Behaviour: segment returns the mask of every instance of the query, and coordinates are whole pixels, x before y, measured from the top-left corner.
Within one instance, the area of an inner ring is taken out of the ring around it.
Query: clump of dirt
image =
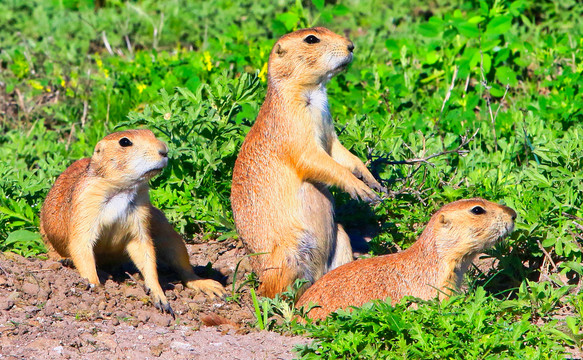
[[[0,253],[0,354],[7,358],[22,358],[145,359],[149,358],[196,359],[292,359],[294,345],[306,343],[310,340],[300,337],[288,337],[268,332],[259,332],[251,325],[254,321],[253,305],[248,293],[243,291],[237,302],[211,298],[183,286],[177,276],[164,267],[159,268],[160,282],[176,315],[176,320],[154,308],[144,287],[142,277],[134,267],[125,265],[117,269],[99,272],[103,286],[91,289],[75,269],[53,260],[29,259],[10,253]],[[237,240],[187,245],[191,261],[199,275],[206,277],[211,275],[231,288],[236,264],[246,254],[242,246]],[[246,257],[238,268],[237,285],[251,271]],[[206,327],[200,318],[213,319],[224,319],[224,324],[214,327]],[[213,270],[206,266],[209,261],[213,264]]]

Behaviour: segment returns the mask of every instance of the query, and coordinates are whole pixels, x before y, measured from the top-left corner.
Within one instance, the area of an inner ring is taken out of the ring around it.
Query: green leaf
[[[431,17],[428,22],[422,23],[417,27],[419,33],[424,36],[427,37],[437,37],[441,35],[442,28],[443,26],[441,20],[435,17]]]
[[[4,242],[2,246],[12,245],[18,243],[28,244],[35,243],[41,241],[41,234],[37,233],[26,230],[17,230],[10,233]]]
[[[347,6],[340,4],[336,5],[335,5],[332,10],[334,15],[339,16],[343,16],[348,14],[349,12],[350,14],[350,10]]]
[[[320,11],[323,9],[325,4],[325,0],[312,0],[312,4]]]
[[[468,23],[470,22],[466,22],[455,26],[461,34],[468,38],[475,38],[479,37],[479,30],[476,24]]]
[[[289,12],[285,12],[277,16],[276,19],[283,23],[286,28],[288,31],[292,31],[300,20],[299,16],[297,14]]]
[[[516,73],[509,67],[507,66],[502,66],[497,68],[496,69],[496,77],[500,83],[505,85],[508,84],[512,86],[516,86],[518,84],[517,77]]]
[[[512,16],[508,15],[503,16],[497,16],[490,20],[487,26],[485,34],[487,36],[494,36],[504,34],[509,31],[512,25]]]
[[[426,54],[426,56],[425,63],[429,65],[436,63],[439,59],[439,54],[435,51],[431,51]]]

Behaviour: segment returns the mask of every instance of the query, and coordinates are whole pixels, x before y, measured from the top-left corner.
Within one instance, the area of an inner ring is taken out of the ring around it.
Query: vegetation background
[[[298,353],[304,358],[335,357],[384,358],[564,358],[563,352],[581,348],[583,332],[582,259],[583,231],[583,73],[583,5],[574,0],[365,1],[208,0],[131,1],[51,0],[2,0],[0,8],[0,249],[34,257],[46,251],[38,233],[40,206],[54,180],[74,160],[91,155],[95,143],[106,134],[121,128],[142,126],[150,128],[171,147],[169,168],[153,181],[152,200],[187,238],[197,234],[220,239],[235,236],[229,200],[232,169],[237,152],[257,113],[265,93],[268,55],[275,40],[286,32],[318,24],[349,36],[356,45],[354,62],[347,71],[335,77],[328,86],[331,108],[342,143],[369,165],[391,191],[385,200],[371,209],[337,192],[338,217],[351,229],[372,228],[377,233],[371,243],[373,253],[380,254],[408,247],[417,237],[434,211],[447,202],[476,195],[511,206],[518,212],[517,229],[508,240],[488,253],[495,266],[474,269],[469,276],[469,293],[444,302],[426,302],[413,310],[403,311],[412,299],[394,307],[380,302],[353,313],[338,313],[321,324],[298,325],[288,311],[286,326],[261,321],[261,326],[311,334],[318,340]],[[258,321],[285,308],[282,301],[264,301]]]

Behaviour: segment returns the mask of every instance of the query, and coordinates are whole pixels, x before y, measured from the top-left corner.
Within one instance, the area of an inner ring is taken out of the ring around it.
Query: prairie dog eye
[[[305,38],[304,37],[304,42],[309,43],[307,44],[312,44],[319,43],[320,41],[320,39],[313,35],[310,35]]]
[[[133,145],[133,144],[130,139],[123,137],[125,138],[121,138],[119,141],[120,146],[124,147],[128,147]]]
[[[484,214],[486,213],[485,209],[480,206],[476,206],[472,208],[471,211],[473,214],[478,215]]]

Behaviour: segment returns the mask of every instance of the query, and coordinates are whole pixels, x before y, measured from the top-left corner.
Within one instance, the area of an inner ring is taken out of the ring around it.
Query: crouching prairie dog
[[[285,35],[276,42],[269,57],[267,93],[255,123],[246,137],[234,166],[231,199],[236,229],[250,253],[267,253],[251,257],[252,269],[261,276],[259,293],[270,298],[283,291],[299,277],[314,282],[329,270],[353,260],[350,242],[345,230],[334,222],[333,199],[327,187],[335,186],[347,192],[354,198],[370,201],[380,199],[374,190],[384,190],[359,158],[349,152],[338,140],[328,105],[326,86],[331,77],[344,69],[352,61],[354,45],[351,41],[324,28],[318,27],[298,31]]]
[[[307,290],[295,305],[299,307],[312,303],[321,306],[311,310],[307,316],[314,319],[322,319],[335,310],[352,306],[360,306],[372,300],[390,297],[393,303],[408,295],[427,300],[441,294],[449,294],[451,290],[459,286],[466,271],[476,255],[489,248],[513,230],[516,213],[513,209],[478,198],[456,201],[444,206],[432,216],[427,226],[417,241],[406,250],[398,253],[355,261],[340,267],[328,273]]]
[[[93,285],[100,284],[95,264],[106,264],[119,263],[130,259],[143,275],[146,286],[150,289],[153,302],[156,307],[173,315],[172,310],[159,283],[156,263],[157,255],[180,275],[187,287],[200,290],[210,295],[222,295],[224,290],[220,283],[209,279],[202,279],[193,272],[183,239],[172,227],[162,212],[150,203],[148,181],[166,166],[168,149],[165,143],[158,140],[150,130],[128,130],[108,135],[97,144],[92,157],[76,161],[59,176],[44,202],[41,212],[41,233],[46,243],[62,257],[71,259],[81,275]]]

